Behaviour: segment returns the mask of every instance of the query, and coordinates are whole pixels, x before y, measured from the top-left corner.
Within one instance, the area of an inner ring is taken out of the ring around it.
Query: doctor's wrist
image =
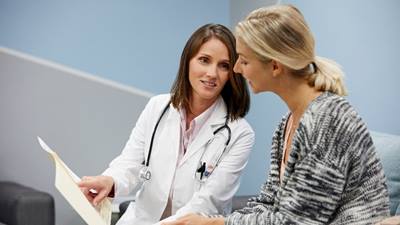
[[[102,175],[103,176],[99,176],[103,179],[104,184],[104,188],[111,190],[108,193],[107,197],[113,198],[114,196],[115,198],[115,182],[112,176]]]
[[[112,187],[107,197],[114,198],[115,196],[115,183],[113,183]]]

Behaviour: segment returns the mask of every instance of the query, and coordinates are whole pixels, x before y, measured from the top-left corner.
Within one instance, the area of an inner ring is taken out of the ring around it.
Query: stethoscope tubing
[[[156,133],[160,122],[168,109],[169,109],[170,105],[170,100],[163,110],[158,120],[157,121],[155,126],[153,130],[150,142],[149,149],[147,157],[144,162],[145,168],[149,167],[154,139]],[[220,155],[215,163],[214,167],[212,170],[209,174],[211,174],[215,167],[219,164],[220,160],[226,151],[228,145],[229,145],[231,138],[231,130],[229,126],[228,125],[228,121],[229,119],[227,115],[224,125],[218,128],[213,132],[214,136],[223,129],[227,129],[228,133],[228,137],[226,143],[225,141],[225,145],[224,149]],[[199,176],[201,176],[200,180],[202,180],[203,174],[205,171],[206,162],[201,162],[201,159],[200,160],[201,165],[196,171],[196,172],[202,174]],[[204,151],[201,158],[202,158],[203,158],[205,151]],[[147,169],[146,173],[150,173]],[[146,178],[147,181],[151,178]]]
[[[160,116],[157,122],[153,131],[150,143],[148,154],[145,164],[146,167],[150,166],[149,165],[151,155],[152,151],[152,148],[154,140],[155,135],[159,124],[164,115],[168,109],[170,104],[170,101],[169,101],[165,108],[164,107],[163,111]]]

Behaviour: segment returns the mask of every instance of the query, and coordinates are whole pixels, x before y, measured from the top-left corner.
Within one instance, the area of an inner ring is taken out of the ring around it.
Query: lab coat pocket
[[[204,166],[202,175],[201,180],[203,182],[209,178],[212,174],[227,152],[226,145],[225,146],[226,138],[221,135],[216,137],[215,137],[211,143],[207,147],[206,151],[202,160],[203,166]]]

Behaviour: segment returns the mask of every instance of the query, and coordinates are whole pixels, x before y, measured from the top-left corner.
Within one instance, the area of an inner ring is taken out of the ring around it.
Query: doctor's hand
[[[224,219],[223,217],[215,218],[210,218],[198,215],[199,214],[188,214],[184,216],[177,219],[177,220],[170,222],[162,222],[161,225],[224,225]]]
[[[99,202],[101,202],[104,198],[108,196],[113,189],[114,183],[114,181],[112,177],[108,176],[84,176],[81,181],[77,183],[81,190],[89,201],[90,202],[95,206],[97,206]]]

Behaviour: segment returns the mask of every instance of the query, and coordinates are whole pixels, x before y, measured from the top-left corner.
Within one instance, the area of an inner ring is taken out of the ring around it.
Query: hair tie
[[[314,61],[310,63],[309,66],[312,67],[312,72],[313,70],[312,74],[316,73],[317,71],[317,66],[315,62]]]

